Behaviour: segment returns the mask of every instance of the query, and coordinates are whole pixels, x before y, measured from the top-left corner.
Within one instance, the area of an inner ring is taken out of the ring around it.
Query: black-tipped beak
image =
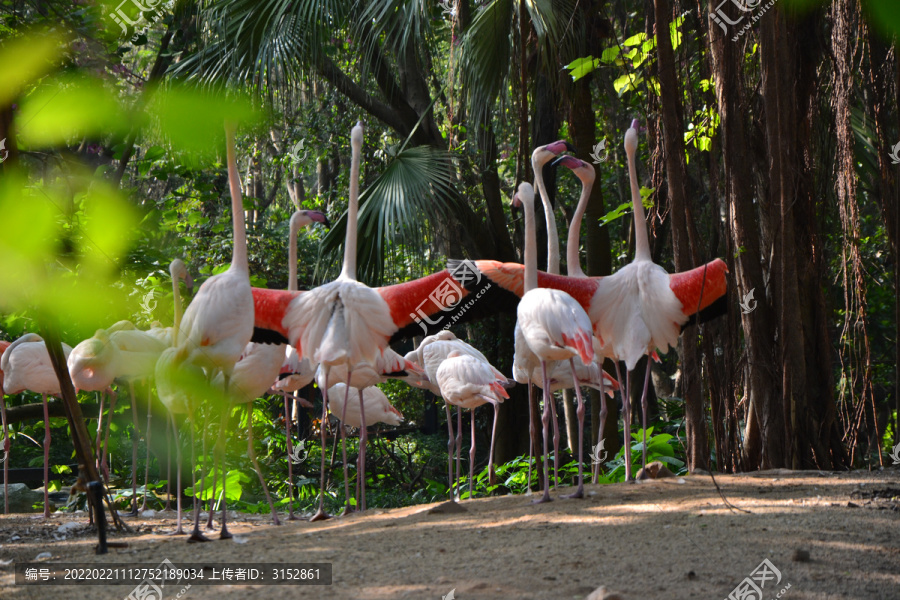
[[[194,280],[190,274],[191,273],[187,273],[185,277],[185,283],[186,289],[189,295],[193,295]]]
[[[577,151],[576,147],[567,141],[565,143],[567,151],[568,151],[572,153],[577,153]]]
[[[565,157],[565,155],[560,155],[552,160],[550,163],[550,168],[554,168],[558,167]]]

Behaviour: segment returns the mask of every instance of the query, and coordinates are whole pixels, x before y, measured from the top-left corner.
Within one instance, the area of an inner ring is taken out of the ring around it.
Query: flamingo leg
[[[202,504],[196,485],[196,472],[194,467],[196,459],[195,452],[195,434],[193,426],[193,419],[189,417],[188,424],[190,429],[191,443],[191,475],[193,494],[193,499],[194,526],[188,542],[207,542],[211,541],[199,531],[199,517]],[[179,490],[176,490],[178,497],[179,514],[178,519],[178,529],[176,533],[180,532],[181,526],[180,505],[181,507],[180,481],[179,482]],[[180,478],[180,469],[181,463],[179,459],[178,464]]]
[[[117,398],[117,394],[111,392],[110,397],[110,405],[108,413],[102,455],[100,463],[100,470],[106,481],[108,486],[109,481],[109,473],[107,459],[109,444],[110,423],[114,415],[114,411]]]
[[[323,395],[323,408],[322,419],[320,423],[321,443],[321,469],[319,499],[319,505],[316,513],[310,518],[310,522],[327,519],[331,517],[324,510],[325,474],[325,456],[326,448],[325,425],[327,421],[328,398],[327,394],[328,386],[328,378],[330,369],[326,366],[325,373],[325,386],[322,391]]]
[[[132,508],[128,515],[131,516],[137,516],[138,512],[136,495],[137,489],[137,447],[139,434],[137,408],[136,406],[133,382],[129,380],[128,384],[129,388],[133,426],[132,445],[132,495],[131,504]]]
[[[8,487],[9,477],[8,475],[9,457],[11,446],[9,435],[5,403],[2,398],[2,383],[0,383],[0,417],[2,417],[2,426],[3,434],[2,445],[3,459],[3,469],[4,473],[3,477],[4,487],[4,514],[9,514],[9,498]]]
[[[453,462],[455,441],[452,423],[452,413],[449,404],[445,402],[445,408],[449,435],[448,444],[448,482],[450,494],[450,500],[455,502],[455,495],[453,473]]]
[[[292,469],[293,461],[293,456],[291,419],[288,410],[289,405],[286,392],[282,390],[284,406],[287,450],[288,454],[288,479],[289,501],[289,513],[288,520],[296,520],[293,510],[293,473]]]
[[[253,410],[252,402],[248,404],[248,454],[253,464],[258,476],[271,511],[274,525],[281,526],[275,507],[273,503],[266,483],[260,469],[255,453],[253,445],[253,429],[252,424]]]
[[[494,413],[494,419],[492,427],[491,445],[490,445],[488,470],[489,474],[489,483],[494,486],[495,483],[495,476],[493,468],[493,461],[495,442],[497,423],[499,415],[499,403],[493,403]]]
[[[167,482],[166,489],[167,499],[164,511],[168,511],[171,510],[171,448],[171,439],[172,421],[174,418],[173,416],[171,420],[167,419],[166,432],[166,458],[167,476],[166,480]],[[179,453],[180,451],[180,447],[178,447]],[[180,480],[178,484],[180,487]]]
[[[96,448],[95,456],[97,461],[97,465],[98,471],[102,473],[99,462],[101,454],[102,424],[102,418],[104,403],[106,392],[98,392],[98,399],[99,403],[98,418],[96,440],[95,444]]]
[[[142,511],[146,510],[147,504],[147,487],[149,478],[150,458],[151,425],[152,415],[152,394],[149,385],[148,388],[148,400],[147,423],[145,437],[146,445],[145,468],[144,491],[142,505],[140,510]]]
[[[578,404],[576,413],[578,420],[578,484],[576,492],[564,497],[569,498],[583,498],[584,494],[584,490],[583,483],[584,479],[583,474],[583,431],[585,408],[579,381],[575,372],[574,360],[571,357],[569,360],[572,372]]]
[[[469,499],[474,498],[474,468],[476,444],[474,410],[473,408],[471,411],[470,420],[471,440],[469,454],[469,480],[468,485]]]
[[[543,438],[543,459],[544,475],[543,494],[541,499],[534,501],[536,503],[542,503],[551,501],[549,490],[549,466],[548,461],[549,437],[550,405],[550,384],[545,361],[541,361],[543,383],[544,405],[542,414]]]
[[[214,450],[213,469],[211,474],[212,478],[211,489],[212,493],[208,502],[208,516],[206,526],[207,531],[214,531],[214,508],[216,496],[216,489],[218,469],[219,467],[218,455]],[[209,412],[208,407],[204,414],[204,425],[201,434],[202,446],[203,466],[201,470],[201,490],[206,490],[206,472],[208,468],[207,462],[208,456],[206,443],[207,437],[206,433],[209,427]]]
[[[184,533],[182,526],[182,509],[181,486],[181,449],[178,437],[178,430],[172,413],[169,413],[169,423],[167,430],[168,432],[170,427],[174,428],[175,434],[177,479],[176,488],[177,500],[176,498],[177,512],[176,522],[177,524],[176,530],[171,533],[171,535],[183,535]],[[192,442],[192,462],[193,460],[193,440]],[[191,426],[191,431],[193,435],[193,429]],[[196,504],[196,496],[194,500]]]
[[[361,418],[360,437],[360,444],[357,465],[357,474],[361,482],[361,491],[357,496],[359,504],[358,510],[362,511],[366,511],[365,492],[365,472],[366,458],[367,436],[367,430],[363,397],[363,391],[359,389],[360,414]]]
[[[347,458],[346,449],[346,428],[345,423],[347,407],[349,396],[350,387],[348,383],[345,388],[345,395],[342,413],[340,420],[340,428],[344,479],[345,495],[345,505],[342,512],[342,516],[350,512],[350,501]],[[352,371],[348,371],[348,382],[351,380]]]
[[[457,426],[455,442],[456,450],[456,472],[457,482],[456,486],[457,496],[461,495],[460,487],[461,475],[461,462],[460,457],[461,453],[462,429],[462,412],[460,407],[457,407]]]
[[[560,458],[559,449],[559,427],[554,395],[553,397],[553,391],[549,392],[549,396],[551,415],[551,421],[553,429],[554,456],[554,460],[553,464],[554,468],[554,491],[559,487],[558,466]]]
[[[630,402],[630,372],[626,373],[627,384],[623,385],[620,368],[617,360],[616,362],[616,372],[619,383],[623,404],[624,432],[624,453],[626,473],[625,483],[635,483],[631,473],[631,460],[630,427],[631,423]]]
[[[643,441],[642,470],[646,468],[647,460],[647,437],[648,415],[648,391],[651,368],[651,359],[648,355],[647,359],[645,377],[641,399],[642,411]],[[644,477],[646,477],[646,473],[644,473]]]
[[[49,519],[49,454],[51,438],[49,419],[49,408],[46,394],[42,394],[45,430],[44,444],[44,517]]]
[[[222,515],[222,521],[219,539],[231,539],[233,536],[227,529],[226,521],[227,517],[227,496],[226,492],[227,478],[227,473],[224,454],[224,433],[226,424],[230,415],[230,406],[225,408],[220,426],[219,435],[216,446],[217,454],[218,457],[217,462],[221,461],[223,472],[223,478],[222,482],[223,486],[221,503]],[[224,394],[225,398],[229,398],[228,394],[229,390],[230,374],[224,374]]]
[[[526,494],[530,495],[532,492],[531,488],[532,482],[532,466],[535,454],[535,439],[536,434],[533,411],[533,405],[534,401],[533,392],[533,384],[529,376],[528,389],[529,415],[529,453],[528,470],[526,490]]]
[[[599,426],[598,439],[602,442],[604,434],[606,419],[608,415],[608,410],[607,401],[603,387],[604,381],[601,373],[600,384],[599,382],[601,407],[599,418]],[[601,465],[599,461],[597,464],[593,465],[593,483],[596,484],[599,482],[599,476]]]

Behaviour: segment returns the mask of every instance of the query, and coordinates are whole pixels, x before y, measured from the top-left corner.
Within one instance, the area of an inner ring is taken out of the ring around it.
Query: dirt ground
[[[586,500],[559,500],[534,506],[526,496],[495,497],[462,502],[465,511],[432,511],[439,504],[368,512],[316,523],[296,521],[274,528],[266,517],[239,517],[232,528],[236,540],[194,544],[164,534],[174,526],[172,517],[125,518],[135,533],[112,538],[129,544],[104,556],[94,555],[95,534],[77,524],[86,523],[85,515],[56,515],[48,521],[32,516],[0,515],[0,599],[27,600],[70,594],[97,600],[128,597],[135,585],[60,587],[15,585],[14,562],[33,561],[39,553],[50,552],[46,562],[157,566],[164,558],[178,564],[333,562],[332,586],[193,585],[180,596],[187,599],[214,598],[442,599],[452,591],[458,600],[582,599],[602,585],[627,599],[725,598],[767,558],[782,578],[763,580],[763,599],[900,598],[900,469],[878,471],[845,473],[774,471],[716,478],[728,500],[745,512],[731,510],[724,504],[709,476],[697,475],[633,485],[586,486]],[[184,589],[168,586],[162,598],[169,600]]]

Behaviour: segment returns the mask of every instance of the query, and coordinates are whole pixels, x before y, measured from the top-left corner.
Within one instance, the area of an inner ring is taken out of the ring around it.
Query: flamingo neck
[[[231,266],[234,269],[249,273],[244,213],[240,183],[240,179],[237,168],[235,156],[235,146],[234,139],[235,129],[234,125],[229,123],[226,127],[226,150],[228,170],[229,185],[232,202],[233,234],[234,238],[233,256]]]
[[[572,219],[569,229],[567,241],[567,275],[573,277],[586,277],[580,265],[580,235],[582,220],[588,204],[592,188],[592,182],[587,182],[582,178],[582,190],[578,205]]]
[[[361,148],[352,143],[351,168],[350,174],[349,201],[348,206],[344,258],[342,271],[340,277],[344,279],[357,280],[357,230],[360,160]]]
[[[543,167],[545,163],[538,163],[533,160],[533,165],[535,180],[540,194],[545,216],[547,231],[547,272],[553,274],[560,274],[559,238],[553,208],[550,202],[543,177]]]
[[[525,212],[525,237],[524,260],[525,267],[524,278],[524,292],[526,293],[537,288],[537,267],[536,244],[536,229],[534,215],[533,199],[529,198],[524,198],[520,194],[520,199],[523,205]]]
[[[172,277],[173,285],[174,313],[173,340],[173,346],[177,346],[179,339],[179,332],[182,315],[182,306],[179,287],[179,278],[175,276]]]
[[[295,224],[293,218],[290,224],[289,251],[289,276],[288,291],[297,291],[298,287],[297,262],[297,238],[299,230],[299,226]]]
[[[635,154],[634,150],[629,151],[626,147],[634,215],[635,237],[635,261],[650,261],[651,257],[647,231],[646,220],[638,183],[635,162]]]

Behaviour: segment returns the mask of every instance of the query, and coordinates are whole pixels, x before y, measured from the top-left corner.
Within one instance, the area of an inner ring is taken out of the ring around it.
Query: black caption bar
[[[167,559],[159,563],[116,563],[112,564],[84,563],[53,563],[41,562],[16,563],[15,568],[15,584],[20,585],[136,585],[147,591],[198,585],[332,585],[332,563],[189,563],[175,564]]]

